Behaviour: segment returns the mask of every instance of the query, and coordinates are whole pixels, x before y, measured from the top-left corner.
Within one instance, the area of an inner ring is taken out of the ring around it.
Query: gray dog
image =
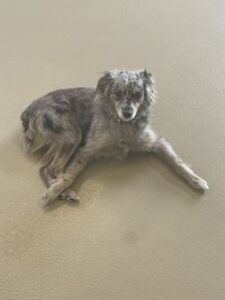
[[[22,113],[21,118],[24,130],[24,140],[23,144],[29,154],[42,153],[42,159],[43,165],[40,170],[41,177],[48,188],[42,199],[43,206],[50,205],[57,197],[74,202],[79,199],[78,195],[69,188],[77,177],[90,161],[100,158],[116,157],[121,158],[125,157],[130,153],[154,153],[162,159],[195,189],[202,191],[208,190],[207,182],[194,173],[178,156],[167,141],[156,134],[151,127],[151,112],[155,97],[154,82],[151,74],[146,71],[117,71],[106,72],[99,80],[96,88],[78,88],[57,90],[37,99]]]

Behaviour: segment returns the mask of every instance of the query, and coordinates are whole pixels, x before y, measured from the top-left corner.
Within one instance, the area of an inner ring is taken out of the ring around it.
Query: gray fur
[[[68,189],[80,173],[90,161],[101,158],[124,158],[130,153],[155,153],[167,163],[184,179],[194,188],[203,191],[208,189],[207,183],[193,172],[177,155],[172,148],[165,140],[158,137],[151,127],[151,113],[155,97],[154,83],[152,75],[146,71],[121,71],[115,70],[104,74],[99,80],[96,89],[90,88],[63,89],[52,92],[36,100],[22,113],[21,118],[24,130],[24,145],[27,152],[33,154],[41,152],[43,161],[40,173],[47,187],[47,191],[43,197],[43,206],[48,205],[58,197],[71,201],[80,199],[76,193]]]

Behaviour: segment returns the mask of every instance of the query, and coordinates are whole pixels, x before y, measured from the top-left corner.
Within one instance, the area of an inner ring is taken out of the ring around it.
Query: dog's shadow
[[[101,180],[102,185],[106,185],[111,190],[118,189],[122,186],[130,187],[130,183],[135,181],[137,185],[140,175],[146,174],[149,177],[148,180],[153,182],[161,191],[162,185],[168,182],[171,186],[176,187],[175,191],[182,191],[182,197],[183,197],[192,202],[201,198],[201,194],[193,190],[169,168],[152,155],[133,155],[122,161],[101,161],[92,163],[80,176],[72,186],[79,194],[83,188],[84,182],[93,178],[98,178],[95,180]],[[26,154],[23,154],[20,146],[21,142],[21,131],[18,129],[6,139],[0,142],[0,167],[2,172],[6,174],[9,178],[11,177],[16,178],[16,176],[29,176],[31,175],[25,171],[29,169],[37,170],[37,166],[31,167],[35,165],[31,160],[27,160]],[[46,209],[46,213],[52,211],[64,205],[67,205],[73,207],[79,207],[79,202],[70,203],[60,200],[58,200]],[[153,171],[149,174],[148,168],[152,168]],[[25,180],[20,182],[26,182],[26,178]],[[27,189],[25,185],[23,189]],[[91,193],[89,193],[89,194],[91,198]]]

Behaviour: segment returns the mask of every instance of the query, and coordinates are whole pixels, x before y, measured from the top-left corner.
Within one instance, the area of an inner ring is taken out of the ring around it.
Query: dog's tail
[[[22,136],[21,145],[22,151],[30,156],[32,156],[34,153],[35,135],[34,124],[32,124],[33,122],[31,121],[29,107],[27,109],[23,111],[20,117],[20,118],[22,122],[23,132]]]
[[[30,156],[32,156],[38,153],[42,148],[48,144],[48,139],[42,134],[39,133],[41,132],[39,129],[38,119],[31,107],[31,105],[30,105],[23,111],[20,117],[21,123],[22,121],[23,132],[22,136],[21,147],[23,151],[24,152]]]
[[[20,117],[21,123],[22,121],[23,132],[22,139],[21,143],[22,149],[25,153],[30,154],[32,153],[33,149],[34,134],[32,128],[30,120],[30,112],[29,107],[23,111]]]
[[[26,132],[28,128],[29,124],[29,106],[28,108],[24,110],[20,116],[20,120],[21,120],[24,132]]]

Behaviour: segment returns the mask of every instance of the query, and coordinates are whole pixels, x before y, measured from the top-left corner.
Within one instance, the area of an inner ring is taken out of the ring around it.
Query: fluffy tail
[[[34,137],[34,133],[31,127],[29,115],[30,115],[29,108],[29,106],[27,109],[23,111],[20,117],[20,119],[22,123],[23,131],[21,145],[23,151],[28,154],[32,154],[33,153],[33,149]]]
[[[31,113],[30,107],[29,107],[21,114],[20,118],[22,122],[23,132],[22,137],[22,141],[21,146],[23,151],[27,154],[32,156],[38,153],[43,147],[47,145],[49,141],[47,137],[48,136],[44,136],[43,131],[39,130],[38,125],[38,121],[36,117],[34,117],[34,112]]]

